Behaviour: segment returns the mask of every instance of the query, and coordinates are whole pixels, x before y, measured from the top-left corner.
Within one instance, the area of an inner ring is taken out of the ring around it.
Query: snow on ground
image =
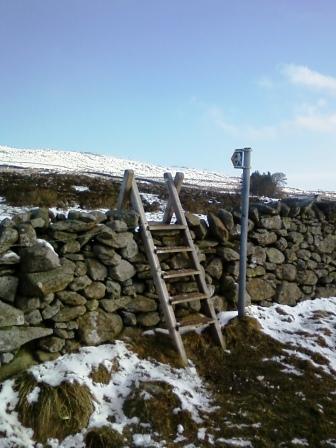
[[[256,318],[262,326],[262,331],[278,341],[287,345],[286,353],[311,362],[317,367],[324,370],[328,374],[334,375],[336,371],[336,297],[332,298],[323,298],[311,300],[306,300],[299,303],[294,307],[285,305],[275,304],[271,307],[251,306],[247,308],[247,315]],[[301,375],[302,373],[290,365],[284,362],[285,357],[275,357],[270,360],[280,362],[283,366],[285,371],[292,374]],[[224,326],[239,313],[235,311],[219,313],[220,326]],[[327,361],[327,365],[317,364],[314,360],[314,355],[320,355]]]
[[[65,355],[52,362],[47,362],[28,369],[38,382],[43,382],[55,387],[66,379],[68,381],[76,381],[87,386],[90,390],[95,400],[95,409],[90,419],[88,428],[109,425],[114,429],[121,432],[126,425],[130,424],[135,421],[126,417],[123,411],[123,403],[137,383],[151,381],[163,381],[171,385],[172,389],[181,401],[181,410],[188,410],[194,420],[198,424],[202,422],[201,413],[209,413],[213,410],[210,396],[192,364],[185,368],[176,369],[161,363],[140,359],[135,353],[130,351],[124,343],[117,340],[114,344],[82,348],[78,354]],[[7,380],[2,385],[0,392],[0,434],[5,434],[0,443],[1,448],[17,447],[28,448],[34,446],[31,430],[23,427],[18,420],[17,414],[14,410],[18,399],[17,394],[13,389],[14,380]],[[118,368],[109,384],[94,383],[89,377],[91,370],[102,363],[110,371],[117,361]],[[85,446],[83,433],[66,438],[62,443],[52,442],[50,446],[60,448],[73,447],[80,448]],[[152,436],[149,434],[136,437],[136,446],[147,446],[140,442],[141,436],[144,442]],[[29,400],[33,401],[38,399],[38,387],[29,395]],[[111,417],[114,423],[110,423]]]
[[[24,207],[10,206],[6,204],[6,199],[2,197],[0,197],[0,221],[6,218],[10,218],[14,216],[15,214],[22,213],[32,208],[33,207]]]
[[[288,353],[300,358],[309,360],[316,366],[333,375],[336,371],[336,298],[320,298],[322,299],[308,300],[299,303],[294,307],[276,304],[268,308],[264,308],[260,306],[254,306],[250,307],[248,313],[259,321],[262,326],[264,332],[273,338],[288,345],[293,348],[285,351]],[[313,360],[314,354],[322,355],[329,363],[325,365],[316,364]]]
[[[38,382],[44,382],[54,386],[60,384],[65,378],[69,381],[75,380],[88,386],[95,399],[95,409],[90,419],[89,427],[110,425],[116,430],[120,431],[134,420],[127,418],[123,412],[123,404],[135,385],[143,381],[164,381],[171,385],[181,402],[181,408],[189,411],[194,419],[200,426],[198,437],[201,441],[207,429],[202,426],[201,415],[211,413],[213,404],[206,388],[193,365],[183,369],[173,368],[165,364],[142,359],[128,349],[125,343],[117,340],[114,344],[82,348],[78,354],[70,354],[62,356],[55,361],[49,362],[32,367],[30,371]],[[276,304],[271,307],[250,306],[247,313],[260,322],[265,333],[287,345],[291,354],[307,359],[332,376],[336,370],[336,355],[335,351],[336,335],[336,298],[306,300],[293,307]],[[8,380],[1,384],[0,395],[0,434],[7,434],[0,442],[1,448],[18,447],[33,447],[32,432],[29,428],[24,428],[18,420],[15,408],[18,398],[13,389],[14,380]],[[116,359],[118,367],[109,384],[96,384],[89,377],[90,371],[102,362],[109,371],[114,366]],[[51,448],[84,448],[85,431],[79,434],[70,436],[61,443],[55,440],[50,443]],[[165,445],[153,441],[150,429],[148,434],[135,434],[133,442],[135,446],[155,446],[160,447]],[[229,439],[217,439],[233,447],[247,447],[252,446],[249,441],[237,437]],[[222,327],[236,316],[237,312],[224,312],[219,315]],[[328,361],[327,365],[316,365],[311,356],[317,353],[321,355]],[[292,366],[284,364],[280,356],[276,361],[290,374],[301,374],[291,370]],[[31,402],[38,399],[39,390],[38,385],[28,397]],[[292,443],[298,446],[305,446],[305,440],[297,439]],[[181,428],[177,429],[176,440],[181,440]]]
[[[75,191],[79,192],[83,192],[90,191],[89,187],[85,186],[81,186],[73,185],[72,187]]]
[[[43,149],[20,149],[4,146],[0,146],[0,165],[7,166],[26,168],[48,169],[60,172],[76,172],[98,174],[107,174],[113,176],[123,176],[124,170],[129,169],[134,170],[136,177],[162,182],[164,173],[168,171],[174,173],[181,170],[184,174],[184,183],[194,185],[232,191],[240,185],[240,179],[237,177],[227,177],[223,173],[183,167],[170,167],[158,166],[147,163],[136,161],[132,161],[115,157],[83,152],[62,151]]]
[[[219,441],[217,442],[225,443],[230,446],[234,447],[249,448],[253,448],[253,446],[250,441],[247,441],[241,438],[233,438],[229,439],[225,438],[221,438],[217,440]]]

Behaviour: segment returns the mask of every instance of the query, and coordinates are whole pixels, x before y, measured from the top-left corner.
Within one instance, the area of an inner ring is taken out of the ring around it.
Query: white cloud
[[[336,94],[336,77],[329,76],[310,69],[307,66],[291,64],[288,64],[283,67],[283,73],[291,83],[301,85],[312,88],[317,90],[321,90],[327,92],[331,94]]]
[[[273,140],[275,139],[293,136],[303,131],[312,134],[326,134],[336,136],[336,112],[333,98],[327,98],[324,94],[328,93],[334,95],[336,94],[336,77],[328,76],[313,70],[306,66],[294,64],[282,65],[282,72],[286,77],[288,81],[294,84],[308,87],[312,89],[319,90],[322,94],[313,101],[304,101],[292,103],[292,110],[287,117],[280,121],[268,125],[260,124],[253,124],[248,122],[242,123],[231,119],[224,109],[215,105],[209,105],[198,100],[197,101],[206,112],[207,117],[219,128],[226,134],[235,137],[242,137],[252,141]],[[273,81],[267,76],[261,76],[257,82],[260,87],[266,89],[272,89],[275,85]]]
[[[293,124],[298,127],[311,131],[325,133],[331,133],[336,134],[336,113],[332,113],[327,115],[320,115],[312,114],[297,116],[294,121]]]
[[[299,111],[287,120],[271,125],[261,125],[259,126],[247,124],[239,124],[231,122],[226,118],[222,109],[214,105],[206,110],[214,124],[221,129],[227,134],[236,137],[243,137],[252,140],[271,140],[286,135],[293,135],[293,133],[304,130],[312,133],[331,134],[336,135],[336,113],[332,112],[328,113],[321,113],[320,109],[325,104],[319,102],[315,104],[304,104],[300,105]]]

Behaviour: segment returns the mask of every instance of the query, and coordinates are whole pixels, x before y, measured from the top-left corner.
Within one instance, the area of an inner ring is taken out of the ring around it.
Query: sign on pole
[[[235,169],[236,168],[243,168],[243,165],[244,151],[240,149],[236,149],[231,158],[232,163]]]
[[[238,317],[244,317],[245,313],[246,278],[247,250],[248,224],[249,198],[250,185],[251,153],[251,148],[245,148],[241,149],[236,149],[231,158],[234,168],[243,169],[243,174],[241,208],[241,224],[240,247],[240,258],[239,281],[238,304]]]

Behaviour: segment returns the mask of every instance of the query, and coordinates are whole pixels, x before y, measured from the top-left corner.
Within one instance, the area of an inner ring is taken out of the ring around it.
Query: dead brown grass
[[[96,383],[107,384],[111,381],[112,375],[113,373],[117,372],[119,368],[118,361],[114,360],[112,367],[109,369],[103,364],[99,364],[96,368],[92,369],[92,370],[89,376],[92,380],[92,381]]]
[[[16,408],[21,422],[24,426],[32,428],[34,432],[34,439],[39,442],[45,443],[50,438],[55,438],[62,440],[69,435],[77,433],[87,426],[90,416],[93,411],[93,400],[90,392],[87,387],[76,382],[62,382],[59,386],[53,387],[44,383],[39,383],[29,374],[26,373],[19,376],[16,381],[16,389],[19,395],[19,400]],[[37,402],[29,403],[27,398],[36,386],[40,388]]]
[[[140,423],[150,424],[151,429],[167,440],[172,440],[176,437],[177,431],[177,427],[179,424],[183,425],[184,432],[194,438],[197,428],[197,424],[193,421],[189,412],[181,409],[181,403],[179,399],[172,390],[172,386],[162,381],[149,381],[138,384],[134,389],[125,402],[123,408],[125,415],[130,418],[135,417],[139,418]],[[135,427],[137,432],[141,432],[144,430],[137,424]]]
[[[105,426],[97,428],[93,428],[87,433],[85,438],[86,448],[120,448],[126,445],[125,444],[124,437],[116,431],[109,427]]]

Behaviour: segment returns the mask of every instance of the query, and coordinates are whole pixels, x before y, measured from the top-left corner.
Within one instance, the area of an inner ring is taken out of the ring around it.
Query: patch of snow
[[[37,239],[37,242],[41,245],[48,248],[50,250],[56,254],[54,247],[47,241],[43,239]]]
[[[133,434],[133,440],[134,446],[139,447],[149,447],[153,448],[163,446],[158,443],[152,440],[151,434]]]
[[[159,211],[155,212],[146,212],[146,217],[148,222],[152,221],[154,222],[158,222],[162,221],[164,213],[163,211]]]
[[[232,438],[228,439],[224,438],[220,438],[216,440],[219,442],[224,443],[225,443],[234,447],[253,448],[253,446],[251,442],[247,440],[240,438]]]
[[[0,219],[1,221],[7,218],[7,219],[11,219],[14,215],[26,212],[32,208],[30,207],[22,207],[10,206],[5,203],[1,202],[0,205]]]
[[[90,191],[89,187],[85,186],[79,186],[73,185],[72,187],[75,191],[79,192],[83,192]]]
[[[207,428],[200,428],[198,429],[197,438],[200,440],[205,440],[205,439]]]
[[[291,440],[291,443],[295,445],[302,446],[309,446],[308,440],[304,439],[295,438]]]
[[[10,250],[9,251],[3,254],[1,254],[1,258],[3,262],[4,261],[8,259],[17,260],[15,261],[20,261],[20,257],[14,252]]]
[[[62,442],[58,442],[60,441],[56,439],[48,439],[48,448],[85,448],[86,444],[84,440],[84,436],[81,432],[77,434],[68,436]],[[37,444],[37,448],[43,448],[41,444]]]
[[[31,404],[38,401],[39,394],[41,389],[39,388],[41,387],[36,386],[30,393],[27,397],[27,400],[29,404]]]
[[[63,209],[55,207],[50,207],[49,209],[54,215],[55,216],[59,215],[63,215],[66,217],[67,217],[70,211],[75,211],[89,213],[95,211],[105,213],[109,210],[108,208],[90,209],[84,209],[82,208],[78,205],[74,206],[69,208]]]
[[[184,431],[184,427],[182,426],[184,425],[178,424],[177,428],[177,432],[180,434],[182,434]]]
[[[14,380],[8,380],[1,384],[0,397],[0,434],[2,434],[1,444],[1,448],[11,448],[15,447],[26,448],[34,448],[34,442],[32,441],[33,433],[32,429],[22,426],[18,418],[18,413],[14,410],[19,400],[18,393],[14,391]]]
[[[218,317],[221,327],[225,327],[230,321],[238,316],[238,311],[228,311],[226,312],[221,312],[218,316]]]
[[[257,319],[260,323],[264,332],[273,338],[293,348],[285,351],[289,354],[311,362],[317,367],[324,370],[327,374],[334,374],[336,371],[336,351],[335,353],[336,339],[335,325],[336,323],[336,298],[320,298],[322,299],[307,300],[299,303],[294,307],[276,304],[270,307],[266,308],[259,306],[252,306],[248,307],[248,314]],[[317,364],[312,357],[316,354],[321,355],[327,362],[327,364]],[[293,370],[293,366],[285,366],[296,374],[302,374]]]
[[[166,204],[166,202],[159,198],[157,194],[149,193],[140,193],[141,198],[146,201],[150,204],[157,202],[159,202],[161,206],[165,206]]]

